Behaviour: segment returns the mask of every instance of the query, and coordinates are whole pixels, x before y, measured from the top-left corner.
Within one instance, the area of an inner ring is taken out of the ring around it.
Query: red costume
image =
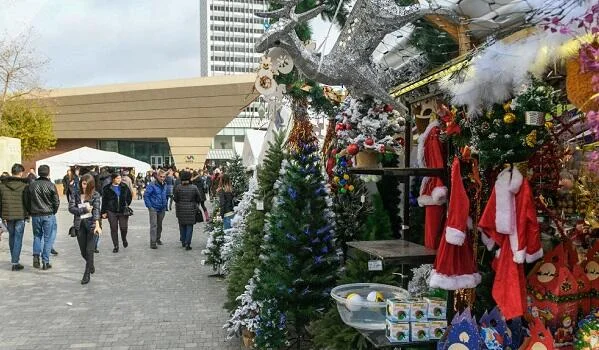
[[[425,212],[425,246],[432,249],[437,249],[440,240],[439,240],[443,227],[443,221],[445,214],[445,209],[444,205],[447,199],[447,188],[440,177],[424,177],[421,184],[420,193],[418,200],[419,205],[426,207]],[[444,149],[439,137],[440,132],[439,121],[433,120],[429,124],[424,132],[420,135],[418,143],[418,159],[419,167],[424,168],[442,168],[445,166],[444,161]]]
[[[456,156],[453,161],[451,175],[451,191],[446,228],[444,235],[441,240],[429,283],[432,288],[441,288],[447,290],[454,290],[466,288],[474,288],[481,282],[481,277],[477,270],[474,255],[472,238],[468,233],[468,227],[471,222],[469,215],[470,202],[462,181],[460,162]]]
[[[511,319],[523,315],[526,310],[526,282],[523,265],[525,261],[530,263],[540,259],[543,255],[540,239],[540,234],[531,187],[528,182],[517,169],[504,169],[499,175],[490,198],[482,215],[478,226],[481,231],[481,239],[490,251],[494,245],[499,245],[493,264],[493,268],[496,273],[492,294],[499,307],[506,319]]]

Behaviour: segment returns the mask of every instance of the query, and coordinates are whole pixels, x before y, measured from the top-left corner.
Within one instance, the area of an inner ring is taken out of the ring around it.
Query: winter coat
[[[26,202],[29,206],[28,210],[31,216],[42,216],[53,215],[57,213],[60,203],[59,196],[55,185],[47,178],[43,177],[39,177],[29,185],[27,194],[29,198]]]
[[[132,201],[132,193],[127,185],[123,183],[119,183],[120,191],[120,196],[117,196],[116,192],[112,188],[112,184],[105,186],[102,191],[102,200],[101,213],[104,214],[108,212],[117,213],[123,213],[126,207],[130,205]]]
[[[0,218],[7,220],[22,220],[28,216],[27,207],[27,194],[28,180],[27,178],[13,177],[5,177],[0,183]]]
[[[180,225],[192,225],[196,223],[196,213],[198,209],[198,205],[201,200],[201,194],[198,188],[192,184],[183,184],[177,186],[174,191],[174,198],[177,217]]]
[[[166,211],[167,207],[167,198],[165,186],[164,184],[158,181],[154,181],[149,183],[146,188],[144,195],[144,200],[145,206],[149,209],[153,209],[159,212]]]
[[[81,222],[80,216],[89,212],[84,208],[80,208],[78,205],[82,203],[81,199],[81,195],[77,192],[72,191],[69,195],[69,202],[68,209],[70,213],[74,215],[74,226],[76,230],[79,230]],[[89,202],[92,207],[92,217],[87,219],[90,224],[90,228],[92,231],[95,229],[95,225],[96,221],[100,220],[100,215],[102,203],[101,195],[97,192],[95,190]]]
[[[224,217],[225,213],[233,212],[234,208],[233,199],[233,193],[231,192],[227,192],[221,191],[217,194],[219,195],[220,213],[221,217]]]

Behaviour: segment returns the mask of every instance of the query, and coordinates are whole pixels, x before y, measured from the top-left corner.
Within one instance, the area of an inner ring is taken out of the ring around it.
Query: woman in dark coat
[[[77,238],[82,256],[86,262],[85,269],[81,284],[87,284],[90,280],[90,274],[95,273],[94,258],[94,252],[96,244],[95,237],[100,235],[101,231],[99,220],[100,220],[101,202],[101,195],[95,189],[95,180],[91,175],[87,174],[81,178],[78,191],[69,191],[69,212],[74,214],[77,233]]]
[[[180,231],[180,239],[182,246],[189,250],[193,249],[190,247],[193,231],[193,227],[196,222],[196,214],[199,210],[198,206],[202,201],[200,192],[196,186],[191,183],[191,173],[187,171],[184,171],[180,173],[181,179],[181,184],[174,189],[174,196],[176,215],[178,219]]]
[[[113,253],[118,253],[119,249],[119,243],[118,232],[120,226],[123,248],[128,248],[127,234],[128,230],[128,220],[129,218],[127,210],[132,201],[132,194],[128,185],[121,182],[122,180],[121,175],[117,173],[111,174],[112,182],[104,187],[102,191],[102,217],[108,219],[110,227],[112,240],[114,246]]]

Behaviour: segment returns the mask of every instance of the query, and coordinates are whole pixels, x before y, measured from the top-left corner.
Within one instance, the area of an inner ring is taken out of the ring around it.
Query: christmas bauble
[[[339,122],[336,126],[335,130],[337,131],[341,131],[345,129],[344,124],[340,123]]]
[[[548,121],[545,122],[545,127],[548,129],[552,129],[554,124],[552,123],[554,122]]]
[[[387,150],[386,149],[385,145],[380,145],[378,149],[378,152],[383,153]]]
[[[392,112],[393,110],[393,106],[391,105],[385,105],[384,107],[384,111],[388,113]]]
[[[384,295],[380,292],[377,291],[373,291],[369,293],[367,297],[367,300],[371,302],[381,302],[385,301]]]
[[[339,152],[338,151],[337,149],[333,149],[331,152],[331,155],[335,155]]]
[[[404,147],[405,145],[405,141],[403,137],[399,137],[398,139],[397,137],[397,142],[398,142],[400,146]]]
[[[511,124],[515,122],[516,121],[516,117],[515,114],[511,113],[506,113],[503,118],[503,122],[506,124]]]
[[[359,294],[355,293],[352,293],[347,296],[346,301],[346,307],[351,311],[357,311],[361,309],[362,307],[363,299]]]
[[[358,145],[354,144],[351,144],[347,146],[347,152],[351,155],[355,155],[359,152],[359,148]]]
[[[349,190],[351,192],[353,192],[355,188],[354,187],[353,185],[349,185],[348,191]]]
[[[336,184],[337,183],[339,182],[340,178],[336,176],[333,178],[333,180]]]
[[[347,181],[343,179],[341,179],[340,181],[339,179],[339,184],[343,186],[345,185]]]
[[[369,137],[370,138],[367,138],[364,142],[366,145],[371,146],[374,144],[374,140],[373,139]]]
[[[338,191],[341,193],[346,193],[346,189],[344,188],[342,188]]]
[[[344,174],[343,177],[345,180],[349,180],[350,178],[351,177],[347,174]]]

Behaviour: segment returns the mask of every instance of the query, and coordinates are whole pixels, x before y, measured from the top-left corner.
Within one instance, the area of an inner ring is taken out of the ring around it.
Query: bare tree
[[[42,68],[47,64],[48,60],[39,57],[31,46],[32,31],[30,29],[12,39],[0,38],[0,112],[3,110],[4,104],[8,101],[25,96],[39,89],[39,74]]]

